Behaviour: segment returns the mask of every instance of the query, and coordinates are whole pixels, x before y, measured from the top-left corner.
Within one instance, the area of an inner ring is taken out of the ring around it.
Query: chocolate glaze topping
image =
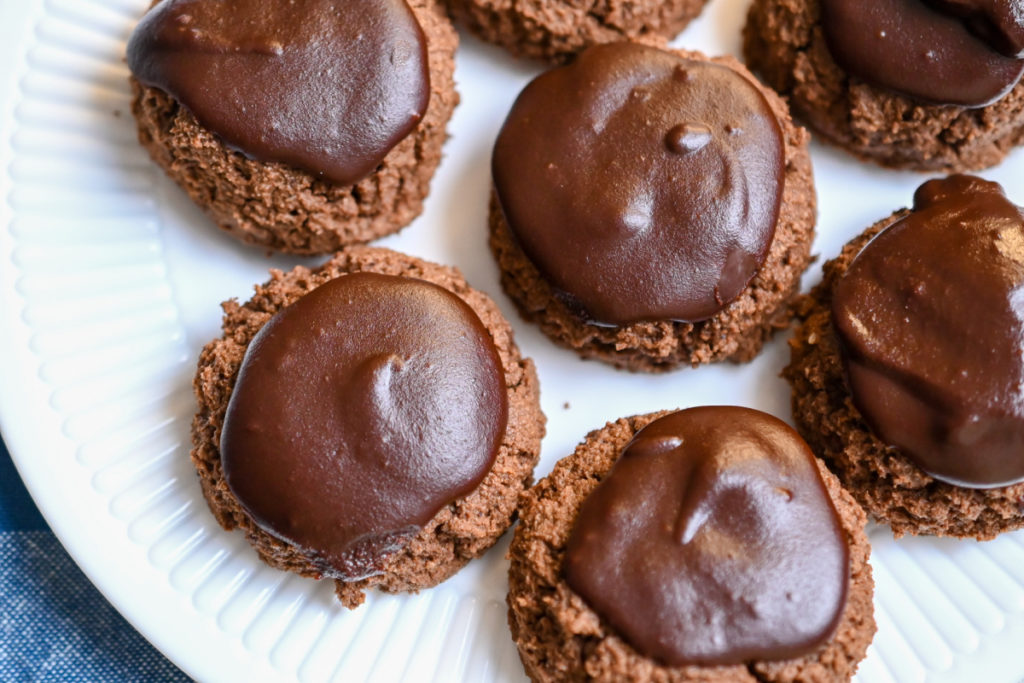
[[[583,504],[568,542],[564,568],[568,584],[638,652],[671,665],[725,665],[795,658],[814,651],[834,634],[845,606],[849,579],[849,551],[846,537],[807,444],[789,427],[771,415],[739,407],[699,407],[677,412],[658,419],[639,432],[605,478]]]
[[[227,485],[259,526],[268,532],[309,552],[327,576],[354,581],[380,572],[382,560],[409,541],[442,507],[474,490],[493,463],[507,423],[507,397],[500,359],[487,331],[472,309],[449,291],[421,280],[359,272],[329,281],[280,311],[262,328],[249,346],[229,403],[220,444]]]
[[[341,185],[352,185],[373,171],[390,150],[412,130],[424,115],[430,92],[425,37],[408,4],[400,0],[165,0],[144,16],[130,38],[126,54],[130,69],[142,84],[164,90],[192,112],[201,125],[219,135],[230,146],[257,160],[288,163]]]
[[[1001,98],[1013,88],[1024,72],[1024,60],[1018,59],[1024,49],[1024,1],[1016,0],[821,0],[822,22],[827,42],[835,61],[848,72],[869,83],[929,103],[975,107],[985,106]]]
[[[832,315],[841,345],[854,404],[880,439],[899,448],[927,473],[942,481],[977,488],[1000,486],[1024,480],[1024,212],[1007,200],[998,184],[970,176],[957,175],[923,184],[915,194],[913,212],[885,229],[860,252],[834,290]]]
[[[493,154],[493,174],[497,196],[512,233],[543,276],[582,316],[598,324],[623,325],[643,320],[699,321],[715,314],[741,293],[764,261],[775,230],[783,184],[784,152],[781,128],[764,96],[745,78],[729,68],[708,62],[684,59],[665,51],[628,42],[590,47],[570,65],[547,72],[530,83],[519,96],[500,133]]]
[[[1009,57],[1024,58],[1024,0],[929,0],[937,7],[947,13],[963,19],[967,28],[997,51]]]

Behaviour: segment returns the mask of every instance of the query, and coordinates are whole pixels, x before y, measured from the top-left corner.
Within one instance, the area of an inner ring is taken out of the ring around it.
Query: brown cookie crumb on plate
[[[223,338],[210,342],[202,351],[194,386],[200,409],[193,421],[193,459],[209,507],[225,529],[241,528],[265,563],[308,576],[339,575],[325,558],[326,552],[304,549],[259,525],[228,483],[222,460],[222,440],[226,414],[250,343],[276,314],[324,284],[358,273],[398,276],[412,283],[431,283],[456,296],[472,310],[493,342],[504,378],[502,384],[507,400],[507,426],[500,435],[493,462],[473,491],[445,505],[410,537],[406,526],[397,546],[392,538],[381,538],[391,544],[383,556],[372,547],[356,549],[356,559],[376,562],[370,576],[335,583],[339,600],[350,608],[362,603],[365,589],[377,587],[389,592],[414,591],[438,584],[489,548],[512,522],[518,494],[531,482],[544,430],[544,415],[540,412],[538,383],[533,361],[521,357],[510,328],[492,301],[485,295],[469,287],[457,271],[384,249],[350,246],[317,269],[298,267],[287,273],[272,271],[272,279],[257,288],[255,296],[243,305],[230,301],[224,304]],[[368,358],[371,386],[384,391],[408,362],[397,358],[398,367],[384,367]],[[413,421],[428,430],[436,420]],[[314,401],[331,402],[331,396],[313,397]],[[362,486],[373,489],[375,482],[366,481]],[[360,370],[353,377],[368,377]],[[467,399],[466,412],[473,408]]]

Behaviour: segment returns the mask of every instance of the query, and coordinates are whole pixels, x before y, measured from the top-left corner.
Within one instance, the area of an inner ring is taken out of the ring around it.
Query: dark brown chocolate
[[[672,413],[651,423],[636,435],[606,477],[582,505],[567,545],[564,568],[567,582],[640,653],[671,665],[725,665],[796,658],[811,653],[832,637],[845,607],[850,568],[847,540],[809,448],[792,429],[771,415],[739,407],[700,407]]]
[[[546,280],[591,322],[620,326],[643,320],[700,321],[714,315],[742,292],[766,258],[778,218],[784,167],[782,132],[778,121],[758,88],[733,70],[714,63],[685,59],[666,51],[629,42],[590,47],[571,65],[546,72],[527,86],[515,102],[495,145],[492,169],[498,201],[515,238]]]
[[[933,4],[949,14],[963,19],[968,29],[995,49],[1006,56],[1019,58],[1024,57],[1024,0],[930,0]]]
[[[822,25],[830,51],[838,64],[849,73],[873,85],[929,103],[977,107],[989,105],[1009,92],[1024,73],[1024,60],[1004,56],[999,50],[1020,39],[1022,12],[1019,1],[996,3],[1006,6],[1001,10],[989,10],[985,1],[938,0],[933,5],[921,0],[821,0]],[[1004,37],[994,40],[995,48],[968,27],[981,27],[992,25],[989,35]],[[1010,3],[1018,7],[1016,18],[1007,15]],[[976,20],[978,16],[992,17],[986,25]],[[969,17],[958,16],[969,12]]]
[[[994,487],[1024,481],[1024,212],[1007,200],[998,184],[970,176],[957,175],[923,184],[915,194],[913,212],[885,229],[859,253],[834,289],[832,311],[854,403],[879,439],[899,448],[924,471],[939,480],[966,487]]]
[[[415,535],[442,507],[474,490],[491,466],[505,432],[508,402],[501,365],[491,338],[476,314],[459,298],[439,286],[415,279],[359,272],[329,281],[274,315],[249,345],[228,405],[220,445],[225,478],[233,494],[262,529],[305,550],[328,576],[351,581],[378,574],[381,561]]]
[[[127,49],[128,65],[140,83],[166,91],[193,114],[201,125],[219,135],[228,145],[258,160],[290,164],[340,185],[353,185],[374,170],[389,151],[415,127],[425,113],[430,92],[425,37],[410,8],[403,0],[293,0],[287,3],[276,0],[164,0],[145,15],[131,36]]]

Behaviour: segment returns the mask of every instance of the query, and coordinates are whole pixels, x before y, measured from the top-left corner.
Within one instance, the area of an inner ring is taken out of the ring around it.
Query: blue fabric
[[[124,620],[80,571],[49,529],[21,482],[4,444],[0,439],[0,681],[91,681],[189,681],[187,677],[156,650]]]

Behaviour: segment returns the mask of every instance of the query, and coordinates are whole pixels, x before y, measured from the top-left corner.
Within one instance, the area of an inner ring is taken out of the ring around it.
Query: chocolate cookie
[[[1024,68],[1024,15],[1010,12],[1011,3],[909,0],[754,0],[744,32],[744,52],[748,65],[789,101],[794,113],[824,138],[861,158],[894,168],[949,171],[982,169],[998,163],[1012,147],[1024,141],[1024,85],[1019,81]]]
[[[590,45],[647,37],[671,39],[684,29],[686,25],[700,14],[707,0],[668,0],[664,2],[590,2],[580,3],[561,0],[446,0],[452,15],[483,40],[504,47],[513,54],[555,62],[563,62]]]
[[[775,330],[788,325],[787,307],[809,262],[815,215],[815,198],[806,130],[794,126],[780,97],[761,87],[736,60],[665,50],[633,42],[590,47],[572,64],[539,76],[520,94],[496,142],[492,167],[495,185],[489,215],[490,245],[500,267],[503,287],[526,319],[536,321],[551,339],[587,358],[595,358],[633,370],[657,371],[721,360],[749,361]]]
[[[140,142],[155,160],[223,230],[248,243],[275,250],[303,254],[325,253],[396,232],[420,213],[446,137],[445,127],[458,100],[453,81],[456,35],[442,8],[428,0],[362,0],[342,13],[327,0],[301,0],[298,5],[255,0],[229,4],[204,0],[167,0],[155,6],[134,31],[127,48]]]
[[[874,633],[871,574],[864,513],[792,429],[772,416],[744,408],[712,407],[623,418],[593,432],[545,478],[521,497],[519,522],[510,549],[509,623],[528,677],[535,681],[588,680],[611,681],[742,681],[850,680]]]
[[[986,538],[1024,525],[1024,368],[1019,340],[1024,336],[1024,310],[1018,293],[1024,281],[1024,213],[1006,199],[998,185],[969,176],[929,181],[917,190],[913,210],[898,211],[849,242],[837,258],[824,264],[824,281],[799,303],[801,323],[791,343],[792,361],[783,374],[792,385],[794,418],[805,438],[870,514],[891,526],[897,536],[907,533]]]
[[[508,324],[489,297],[469,287],[457,271],[385,249],[349,247],[315,270],[298,267],[287,273],[276,271],[248,303],[226,302],[222,338],[205,345],[193,386],[200,405],[192,426],[192,458],[209,506],[224,529],[241,528],[264,562],[305,576],[335,578],[338,599],[349,608],[361,604],[365,590],[375,586],[390,592],[413,591],[440,583],[490,547],[513,521],[517,497],[531,482],[545,426],[533,361],[521,357]]]

